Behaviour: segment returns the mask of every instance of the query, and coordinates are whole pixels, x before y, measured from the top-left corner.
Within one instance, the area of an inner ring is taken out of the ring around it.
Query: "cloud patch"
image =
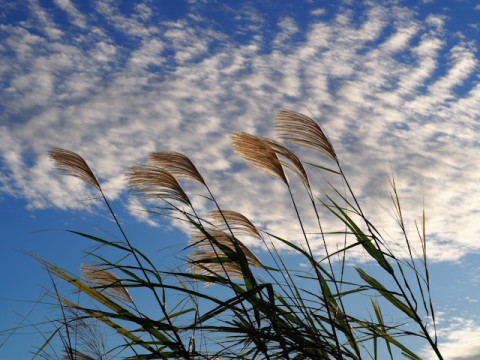
[[[1,191],[27,200],[30,208],[75,208],[87,205],[66,199],[85,197],[89,190],[77,183],[57,177],[43,156],[51,146],[65,147],[82,155],[103,181],[108,195],[114,199],[125,195],[123,172],[128,166],[145,161],[151,151],[174,150],[187,154],[202,172],[224,207],[240,211],[268,230],[284,229],[283,224],[292,222],[292,208],[282,186],[266,175],[251,170],[232,152],[229,133],[240,130],[271,137],[274,110],[288,108],[314,116],[327,131],[367,213],[387,226],[393,237],[396,233],[385,217],[383,206],[390,208],[386,172],[390,163],[396,174],[404,212],[411,221],[410,228],[415,235],[413,219],[419,219],[425,203],[432,260],[456,260],[479,247],[480,228],[476,219],[478,205],[471,201],[472,194],[479,194],[480,143],[477,139],[480,115],[480,86],[474,81],[478,63],[475,46],[464,40],[453,43],[445,39],[446,19],[436,14],[420,15],[408,9],[373,4],[360,15],[341,7],[327,20],[322,9],[312,10],[307,25],[300,26],[297,19],[278,14],[270,25],[255,7],[245,5],[235,16],[235,28],[227,31],[211,20],[201,5],[192,3],[183,17],[169,21],[161,17],[161,9],[148,2],[136,4],[134,14],[126,13],[113,2],[101,1],[88,14],[68,0],[56,0],[52,3],[54,14],[67,13],[66,24],[59,23],[37,0],[28,2],[30,18],[24,22],[2,25],[2,57],[10,60],[0,67],[0,78],[3,88],[0,101],[4,114],[0,127]],[[317,173],[314,177],[319,191],[328,178]],[[324,162],[316,153],[300,150],[305,157]],[[80,37],[66,30],[71,24],[80,30]],[[291,225],[289,236],[297,236],[298,225]],[[185,183],[187,191],[202,192]],[[301,207],[306,219],[314,217]],[[224,9],[231,18],[233,9]]]
[[[480,327],[477,318],[452,317],[454,318],[448,320],[448,325],[441,327],[439,335],[441,341],[440,350],[444,358],[454,360],[471,360],[478,359],[480,355],[480,347],[477,340],[480,333]],[[437,359],[438,358],[427,350],[425,350],[422,356],[429,360]]]

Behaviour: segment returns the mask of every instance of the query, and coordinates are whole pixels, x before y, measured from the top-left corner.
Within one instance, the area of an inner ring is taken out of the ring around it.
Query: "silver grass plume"
[[[152,164],[161,168],[167,171],[176,178],[185,178],[197,181],[204,185],[206,184],[203,178],[200,173],[190,159],[186,156],[182,154],[177,152],[166,151],[164,152],[155,152],[150,154],[149,159]]]
[[[64,350],[64,354],[62,357],[63,360],[73,360],[71,359],[78,360],[95,360],[94,358],[86,354],[72,348],[68,347],[68,348]],[[72,357],[73,355],[73,359]]]
[[[307,174],[301,161],[295,153],[283,145],[273,140],[269,139],[265,139],[275,152],[276,154],[282,156],[278,159],[280,159],[281,164],[291,170],[299,176],[303,183],[310,189],[310,185]],[[284,159],[289,161],[282,160]]]
[[[332,144],[317,123],[307,116],[290,110],[281,110],[277,112],[275,125],[275,129],[279,137],[288,141],[293,144],[303,146],[317,150],[333,160],[337,161],[337,157]]]
[[[191,205],[190,201],[175,177],[167,171],[156,166],[146,165],[135,165],[126,170],[127,182],[127,186],[132,189],[134,193],[143,194],[143,198],[159,198],[167,200],[176,200],[188,205]]]
[[[188,270],[194,273],[211,275],[213,273],[220,275],[226,271],[231,278],[243,278],[243,273],[239,264],[229,260],[222,250],[209,239],[203,232],[198,229],[193,229],[190,239],[191,246],[195,249],[191,255],[190,260],[191,266]],[[242,243],[239,239],[219,229],[208,227],[204,231],[217,242],[223,246],[227,247],[233,252],[235,252],[235,242],[243,253],[250,264],[256,267],[261,267],[262,265],[260,261],[247,246]]]
[[[69,360],[74,359],[80,360],[99,359],[105,360],[109,359],[108,355],[106,334],[103,330],[99,322],[93,318],[81,316],[77,306],[69,306],[69,304],[62,301],[67,315],[67,326],[70,332],[70,336],[75,337],[75,343],[74,341],[75,348],[70,347],[67,342],[64,346],[64,358]],[[81,352],[77,350],[81,348]]]
[[[104,269],[99,266],[88,264],[81,264],[81,270],[82,274],[88,284],[101,288],[102,292],[108,295],[113,298],[124,302],[133,303],[133,301],[128,291],[122,284],[119,278],[109,270]]]
[[[49,158],[50,158],[55,162],[56,168],[65,173],[80,179],[101,191],[100,185],[93,172],[88,165],[84,159],[79,155],[71,151],[59,148],[52,148],[47,154]]]
[[[226,232],[230,229],[234,233],[236,237],[244,235],[254,237],[258,239],[263,240],[260,232],[254,224],[250,220],[240,213],[230,210],[215,210],[210,212],[208,218],[209,222],[217,228],[222,230]]]
[[[232,134],[231,141],[235,152],[247,161],[249,166],[253,167],[266,173],[275,176],[286,184],[288,184],[288,179],[281,163],[276,153],[269,142],[266,139],[242,132],[236,132]]]
[[[296,173],[308,188],[310,186],[308,177],[301,161],[296,154],[286,147],[278,142],[271,139],[256,136],[242,132],[237,132],[232,135],[232,143],[235,150],[241,157],[248,161],[249,166],[253,167],[272,175],[278,178],[288,185],[289,181],[284,169],[284,166]]]

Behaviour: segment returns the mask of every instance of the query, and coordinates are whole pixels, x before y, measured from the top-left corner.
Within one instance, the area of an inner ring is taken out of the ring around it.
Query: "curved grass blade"
[[[381,294],[383,298],[384,298],[401,311],[411,318],[417,321],[417,318],[414,311],[395,296],[395,293],[391,291],[386,288],[377,280],[369,275],[362,269],[357,267],[355,268],[357,272],[363,280],[369,284],[372,288]]]

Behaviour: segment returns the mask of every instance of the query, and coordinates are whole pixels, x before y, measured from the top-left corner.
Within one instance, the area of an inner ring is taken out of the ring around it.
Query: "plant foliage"
[[[283,109],[277,113],[275,129],[280,140],[315,151],[333,166],[326,167],[311,163],[313,171],[325,171],[339,178],[345,191],[332,187],[323,194],[314,194],[304,163],[294,152],[278,141],[240,132],[231,135],[234,151],[252,167],[275,177],[287,188],[296,217],[291,221],[300,224],[303,242],[295,242],[261,230],[243,215],[233,210],[220,208],[206,181],[189,158],[177,152],[159,152],[150,154],[150,164],[132,166],[126,171],[127,185],[134,194],[159,203],[150,212],[162,216],[172,216],[189,224],[191,232],[188,257],[184,266],[174,270],[160,268],[158,259],[141,252],[126,235],[92,170],[79,155],[63,149],[53,148],[48,155],[64,173],[77,177],[95,188],[109,210],[122,237],[122,241],[112,241],[80,232],[74,233],[122,254],[118,258],[108,259],[95,252],[90,253],[93,264],[82,265],[81,275],[72,275],[44,259],[37,257],[56,281],[64,281],[87,297],[90,301],[77,301],[55,293],[63,314],[54,334],[62,337],[66,359],[84,359],[120,357],[131,359],[378,359],[399,354],[408,359],[421,359],[404,342],[405,338],[414,337],[422,339],[441,360],[442,356],[438,348],[427,263],[424,214],[418,232],[421,255],[417,257],[406,231],[394,178],[390,179],[394,207],[408,254],[406,258],[395,253],[364,212],[352,190],[331,142],[316,122],[304,115]],[[114,347],[83,347],[85,341],[74,341],[74,326],[89,329],[92,323],[114,330],[123,341]],[[318,227],[316,234],[306,233],[291,186],[298,179],[303,185]],[[200,216],[178,179],[194,181],[204,187],[206,196],[214,210],[206,217]],[[330,232],[325,230],[321,220],[325,213],[334,216],[345,240],[345,247],[333,251],[327,245]],[[362,247],[369,261],[369,268],[357,263],[355,267],[357,276],[346,277],[349,252]],[[294,269],[286,265],[285,254],[277,249],[280,243],[309,265],[306,270]],[[264,250],[256,254],[247,247],[245,238],[255,238],[263,244]],[[363,314],[350,309],[357,298],[371,299]],[[136,294],[150,298],[157,308],[147,310],[140,307]],[[323,256],[314,253],[312,241],[323,243]],[[36,354],[41,356],[52,337],[47,338]],[[397,316],[384,317],[386,311]],[[218,290],[212,296],[212,285]],[[368,269],[375,268],[375,277]],[[294,176],[289,179],[287,171]]]

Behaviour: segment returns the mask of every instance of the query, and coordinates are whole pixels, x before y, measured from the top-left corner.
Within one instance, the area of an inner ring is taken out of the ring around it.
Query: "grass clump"
[[[118,357],[136,359],[381,359],[400,355],[408,359],[421,359],[405,343],[406,338],[417,337],[426,343],[440,360],[427,264],[424,214],[418,230],[421,255],[417,257],[405,227],[395,183],[391,178],[392,199],[408,254],[406,258],[394,252],[364,212],[343,170],[333,145],[318,124],[309,117],[292,111],[282,110],[277,113],[275,127],[278,137],[293,145],[308,147],[333,165],[327,168],[313,163],[313,171],[326,171],[339,177],[345,191],[332,187],[321,196],[313,191],[304,163],[291,149],[278,141],[241,132],[232,134],[233,149],[250,166],[273,176],[285,185],[296,217],[291,221],[298,223],[301,230],[302,242],[295,242],[261,230],[239,212],[221,208],[206,181],[188,157],[177,152],[157,152],[150,155],[150,164],[132,166],[126,171],[127,187],[143,198],[160,202],[149,211],[153,214],[172,216],[189,224],[191,232],[188,257],[184,265],[173,271],[158,267],[159,260],[139,250],[126,234],[92,170],[79,155],[63,149],[52,149],[48,154],[59,169],[86,182],[97,190],[111,214],[122,237],[120,241],[113,241],[78,232],[74,233],[116,251],[116,258],[107,258],[94,251],[89,254],[94,263],[82,265],[80,276],[72,275],[44,259],[37,257],[54,279],[66,282],[90,300],[81,303],[54,292],[63,314],[54,335],[61,336],[67,359],[85,359]],[[113,330],[122,341],[110,349],[104,343],[99,351],[86,353],[72,330],[75,326],[89,329],[93,324]],[[317,225],[316,234],[307,233],[291,185],[298,179],[303,185]],[[213,210],[206,216],[200,216],[178,179],[194,181],[202,185]],[[363,264],[354,265],[355,276],[347,277],[349,253],[361,247],[369,260],[369,266],[377,269],[375,277]],[[279,243],[309,266],[306,270],[294,269],[286,265],[284,253],[278,250]],[[341,232],[324,229],[321,219],[325,213],[333,215]],[[344,248],[329,249],[328,236],[334,233],[345,238]],[[256,238],[266,250],[256,254],[245,245],[244,237]],[[353,301],[369,298],[368,308],[363,312],[351,310]],[[140,296],[150,298],[156,309],[142,309],[138,302]],[[324,256],[320,257],[313,252],[313,239],[322,241]],[[36,354],[42,354],[53,337],[49,337]],[[212,286],[219,290],[212,296]]]

